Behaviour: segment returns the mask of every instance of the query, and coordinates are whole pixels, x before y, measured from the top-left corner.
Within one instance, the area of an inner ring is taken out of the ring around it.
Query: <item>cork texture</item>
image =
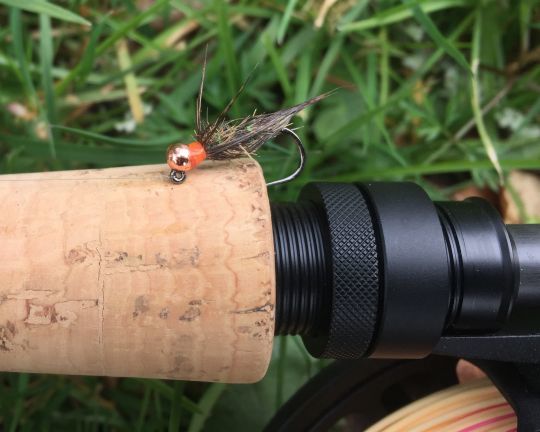
[[[228,382],[253,382],[263,377],[271,355],[274,325],[275,283],[272,235],[269,205],[264,179],[259,166],[253,160],[238,160],[233,162],[206,163],[189,174],[185,183],[178,185],[169,182],[165,165],[0,176],[0,200],[2,207],[0,222],[0,370],[83,375],[127,376]]]

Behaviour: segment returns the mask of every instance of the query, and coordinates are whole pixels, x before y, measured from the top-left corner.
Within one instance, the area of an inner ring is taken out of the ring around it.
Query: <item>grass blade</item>
[[[66,143],[60,142],[56,145],[57,155],[57,160],[64,162],[66,167],[73,162],[89,164],[100,167],[111,166],[142,165],[152,163],[163,163],[163,152],[157,152],[151,148],[132,148],[127,154],[124,148],[99,145],[82,144],[75,142]],[[38,139],[4,134],[0,133],[0,141],[8,144],[13,148],[23,150],[25,154],[30,154],[38,162],[48,161],[50,157],[49,149],[43,146],[43,141]],[[189,402],[194,407],[197,405]]]
[[[36,105],[37,99],[35,88],[31,77],[25,52],[23,37],[21,10],[17,8],[10,8],[10,16],[9,18],[10,28],[13,40],[13,46],[18,65],[23,86],[27,97],[30,99],[32,107]]]
[[[21,418],[23,412],[25,397],[25,393],[28,387],[29,379],[29,374],[23,373],[18,376],[17,385],[17,389],[16,398],[13,402],[14,406],[11,420],[9,430],[9,432],[13,432],[17,431],[17,427]]]
[[[406,1],[406,3],[410,8],[415,18],[427,34],[432,38],[434,42],[450,56],[460,65],[471,74],[471,69],[467,61],[461,52],[449,41],[444,37],[430,17],[427,15],[419,5],[417,1]]]
[[[285,378],[286,362],[287,348],[288,338],[281,336],[279,339],[279,353],[277,370],[276,389],[276,395],[275,404],[276,410],[280,408],[283,403],[284,393],[284,384]]]
[[[146,140],[119,138],[110,137],[106,135],[75,128],[67,127],[59,125],[51,125],[51,129],[56,129],[76,134],[83,137],[96,141],[106,142],[112,144],[120,146],[132,146],[143,147],[164,146],[180,140],[183,138],[180,134],[168,135]]]
[[[137,124],[144,122],[144,110],[142,101],[139,92],[139,87],[137,81],[136,75],[131,71],[132,67],[131,59],[127,43],[125,39],[121,39],[117,45],[117,54],[118,62],[121,71],[128,71],[124,76],[124,82],[128,98],[130,108],[133,118]]]
[[[331,43],[321,63],[314,81],[310,94],[314,96],[322,92],[322,88],[327,77],[333,64],[338,56],[344,41],[344,35],[338,35]]]
[[[412,17],[413,13],[408,4],[403,4],[380,12],[372,17],[364,20],[348,23],[339,27],[339,31],[346,32],[362,31],[382,26],[399,22]],[[450,8],[466,6],[470,4],[470,2],[466,0],[421,0],[417,3],[421,4],[425,13],[429,13]]]
[[[387,102],[390,84],[390,64],[389,58],[390,46],[389,42],[386,28],[382,28],[380,31],[379,36],[381,48],[380,63],[379,69],[380,71],[380,91],[379,102],[382,106]]]
[[[278,52],[272,41],[268,35],[264,35],[262,38],[263,44],[268,54],[274,68],[277,76],[281,84],[283,90],[287,98],[291,97],[292,91],[292,86],[290,81],[287,75],[286,69]]]
[[[473,34],[473,39],[471,59],[472,70],[471,83],[471,103],[478,132],[489,159],[495,168],[499,177],[500,184],[504,185],[504,175],[493,143],[484,123],[481,105],[481,99],[479,77],[479,70],[482,32],[482,9],[478,7]]]
[[[57,133],[49,127],[56,122],[56,105],[54,87],[52,75],[53,53],[53,45],[51,24],[50,17],[44,14],[40,14],[40,55],[42,78],[42,83],[45,99],[45,109],[44,116],[47,122],[48,136],[51,156],[55,159],[56,155],[55,145]]]
[[[128,33],[139,26],[143,22],[151,17],[163,7],[169,3],[169,0],[158,0],[144,11],[136,15],[115,31],[95,48],[95,52],[93,53],[93,57],[98,57],[105,53],[110,48],[113,46]],[[57,84],[57,93],[62,94],[65,92],[68,86],[75,78],[79,76],[85,65],[84,63],[79,63],[75,68],[70,71],[62,81]]]
[[[155,395],[164,397],[170,400],[172,400],[174,396],[174,389],[166,383],[166,381],[154,379],[134,379],[140,382],[145,386],[153,391]],[[197,404],[192,401],[186,396],[182,395],[179,402],[183,408],[193,413],[200,413],[200,410]]]
[[[144,396],[140,407],[138,419],[137,421],[136,432],[142,432],[144,429],[144,425],[146,416],[147,416],[150,399],[152,391],[149,387],[145,387]]]
[[[127,33],[136,28],[159,11],[163,7],[169,3],[169,0],[158,0],[142,12],[135,15],[98,46],[96,50],[96,55],[99,56],[112,46],[119,40],[124,37]]]
[[[187,432],[199,432],[203,431],[205,422],[212,412],[213,408],[227,387],[227,385],[222,383],[213,383],[208,387],[203,396],[202,396],[198,405],[202,413],[200,413],[193,415]]]
[[[234,49],[234,44],[231,29],[231,24],[228,15],[228,6],[224,0],[215,0],[214,3],[216,11],[218,14],[218,37],[221,54],[225,62],[227,82],[229,87],[229,91],[231,96],[235,95],[240,85],[240,73]],[[235,104],[232,108],[231,111],[234,117],[240,116]]]
[[[48,2],[44,0],[0,0],[0,4],[21,9],[26,11],[48,16],[48,17],[55,18],[65,21],[91,26],[90,22],[82,17],[66,9],[54,4]]]
[[[102,20],[93,28],[91,34],[90,39],[88,43],[81,59],[77,67],[72,70],[77,70],[77,79],[79,82],[83,82],[89,74],[94,63],[96,56],[96,50],[98,41],[100,37],[105,26],[105,20]]]
[[[169,420],[169,432],[178,432],[180,429],[181,418],[182,412],[182,406],[180,402],[183,396],[184,386],[185,388],[185,382],[181,381],[175,381],[173,385],[174,392],[172,402],[171,412]]]
[[[531,23],[532,13],[533,7],[532,3],[526,0],[519,0],[519,19],[521,39],[521,52],[524,53],[528,51],[530,46],[530,36],[529,27]]]
[[[404,177],[427,175],[431,174],[454,173],[466,172],[481,169],[485,170],[493,168],[493,163],[489,159],[472,161],[466,160],[455,160],[444,162],[418,165],[412,164],[407,166],[395,167],[380,169],[370,169],[360,170],[356,173],[352,174],[337,175],[332,177],[332,181],[341,182],[351,182],[371,180],[385,180],[400,179]],[[540,159],[500,159],[500,166],[506,169],[521,169],[525,170],[529,169],[540,170]]]
[[[383,113],[401,100],[409,96],[410,91],[418,80],[440,59],[444,52],[440,47],[425,61],[421,68],[416,71],[400,88],[389,97],[386,104],[375,108],[366,113],[362,113],[351,120],[327,138],[328,143],[336,143],[345,139],[359,127],[377,115]],[[451,40],[457,40],[474,19],[474,12],[465,17],[462,21],[456,28],[450,37]]]
[[[288,27],[289,22],[297,2],[297,0],[289,0],[286,7],[278,29],[276,41],[277,40],[278,45],[282,43],[286,32]]]

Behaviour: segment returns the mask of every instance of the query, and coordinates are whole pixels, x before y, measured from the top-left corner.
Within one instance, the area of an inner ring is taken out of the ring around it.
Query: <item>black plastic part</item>
[[[454,284],[453,291],[453,298],[450,308],[449,328],[460,330],[495,330],[501,328],[508,318],[515,295],[516,297],[519,278],[519,272],[511,240],[500,216],[492,206],[482,199],[474,198],[461,202],[441,202],[437,203],[446,233],[452,280]]]
[[[377,250],[377,242],[368,205],[361,191],[353,185],[339,184],[313,184],[303,189],[298,202],[315,204],[324,212],[329,235],[329,251],[331,259],[331,300],[325,305],[331,313],[327,332],[307,333],[303,336],[304,343],[309,352],[316,357],[348,359],[360,358],[368,353],[376,328],[377,312],[379,308],[379,277],[380,271]]]
[[[382,306],[379,312],[379,326],[372,356],[379,358],[418,358],[428,355],[436,344],[444,328],[452,289],[448,266],[448,260],[443,232],[436,208],[423,189],[413,183],[366,183],[361,186],[369,197],[376,220],[384,271],[382,290]]]

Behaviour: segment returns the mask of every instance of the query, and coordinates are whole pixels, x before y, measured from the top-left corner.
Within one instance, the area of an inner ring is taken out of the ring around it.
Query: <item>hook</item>
[[[282,133],[289,135],[293,138],[298,148],[300,157],[300,161],[299,165],[295,171],[290,175],[279,180],[273,181],[266,184],[266,186],[273,186],[285,183],[290,181],[294,179],[299,176],[303,169],[305,165],[306,158],[306,154],[305,149],[299,137],[293,130],[286,128],[282,129]]]

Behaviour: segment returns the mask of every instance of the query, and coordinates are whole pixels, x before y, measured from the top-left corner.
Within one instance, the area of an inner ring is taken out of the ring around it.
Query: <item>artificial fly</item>
[[[255,114],[246,117],[233,120],[226,120],[226,115],[245,87],[247,79],[215,121],[211,123],[201,119],[202,101],[206,67],[205,57],[196,107],[196,120],[195,141],[189,144],[172,144],[167,150],[167,162],[171,170],[169,177],[174,183],[182,183],[186,178],[186,172],[195,168],[205,160],[229,160],[253,155],[264,144],[282,134],[286,134],[293,138],[298,148],[300,159],[300,165],[290,176],[266,184],[268,186],[281,184],[294,179],[301,173],[305,164],[306,155],[302,142],[296,133],[288,127],[293,116],[309,106],[327,97],[331,92],[317,96],[297,105],[271,113]]]

